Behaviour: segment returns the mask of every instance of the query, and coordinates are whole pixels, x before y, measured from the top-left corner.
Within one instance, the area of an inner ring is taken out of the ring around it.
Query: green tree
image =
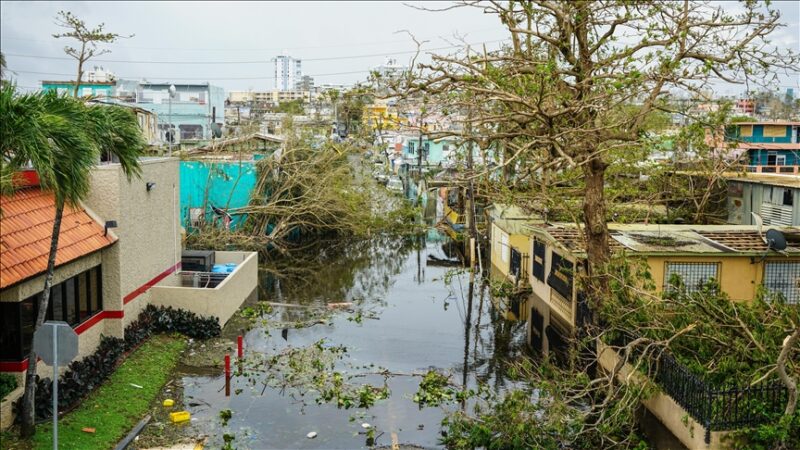
[[[77,69],[77,77],[75,83],[74,96],[78,96],[79,89],[83,74],[83,68],[85,63],[90,59],[110,52],[109,50],[97,48],[98,43],[112,43],[121,38],[131,37],[134,35],[124,36],[116,33],[106,32],[104,29],[106,25],[102,23],[92,28],[88,27],[85,22],[70,12],[60,11],[56,17],[56,24],[61,27],[67,29],[65,33],[53,34],[53,38],[71,38],[76,39],[79,43],[79,48],[68,46],[64,46],[64,52],[69,56],[77,60],[78,64]]]
[[[533,174],[573,171],[575,184],[582,189],[580,217],[587,251],[587,295],[597,305],[609,294],[607,267],[610,258],[606,188],[607,171],[615,153],[640,148],[651,115],[658,110],[671,112],[667,99],[671,90],[699,92],[713,82],[770,82],[776,69],[796,70],[798,58],[793,51],[776,48],[769,43],[769,34],[781,26],[779,13],[767,4],[754,1],[742,2],[736,12],[702,1],[583,1],[557,2],[543,0],[481,3],[463,1],[497,17],[508,32],[508,43],[497,51],[462,52],[454,55],[434,55],[431,63],[420,63],[415,69],[420,75],[405,88],[406,95],[428,92],[442,98],[455,98],[454,110],[474,109],[470,124],[486,148],[493,143],[503,150],[501,164]]]
[[[88,193],[90,186],[90,171],[99,160],[102,152],[116,156],[128,178],[140,175],[139,157],[146,145],[133,112],[123,107],[84,103],[80,100],[51,92],[45,93],[17,94],[14,86],[6,85],[0,93],[0,151],[4,162],[4,173],[9,174],[30,164],[39,175],[41,187],[54,193],[56,205],[47,268],[34,329],[38,329],[44,320],[48,305],[54,270],[64,205],[77,205]],[[32,349],[28,357],[25,392],[23,399],[22,436],[28,437],[35,433],[34,412],[36,365],[36,355]],[[13,188],[11,176],[4,176],[3,190],[7,192]]]

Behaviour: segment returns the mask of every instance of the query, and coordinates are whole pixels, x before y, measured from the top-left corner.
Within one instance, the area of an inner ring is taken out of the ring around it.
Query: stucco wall
[[[692,256],[658,257],[652,256],[648,258],[649,268],[658,292],[663,291],[664,277],[667,262],[710,262],[719,263],[719,282],[722,289],[732,300],[741,301],[752,301],[755,297],[758,286],[763,282],[764,268],[764,262],[753,263],[751,257],[743,256],[736,257],[712,256]],[[770,257],[764,261],[787,261],[787,259]]]
[[[100,165],[93,170],[91,190],[85,202],[88,207],[105,220],[117,220],[118,227],[112,230],[119,240],[112,250],[104,254],[104,293],[109,292],[105,309],[126,312],[119,324],[109,323],[110,331],[119,331],[137,318],[138,312],[148,303],[148,294],[145,292],[131,299],[123,306],[125,297],[133,295],[139,288],[175,266],[180,260],[180,237],[178,209],[179,191],[178,160],[174,158],[155,158],[141,160],[142,176],[128,180],[119,164]],[[155,186],[148,192],[146,188],[146,182],[154,182]]]
[[[151,289],[151,302],[155,305],[168,306],[188,310],[205,317],[213,316],[218,318],[222,327],[229,320],[241,305],[253,292],[257,288],[258,280],[258,257],[256,252],[216,252],[215,259],[218,264],[234,262],[238,264],[236,270],[214,289],[181,287],[160,285]]]
[[[645,407],[689,449],[719,449],[728,448],[721,443],[728,433],[722,432],[710,432],[710,443],[706,444],[705,439],[706,431],[704,427],[693,419],[682,407],[666,394],[660,392],[641,402]],[[598,341],[599,360],[600,366],[608,372],[612,371],[619,361],[619,356],[615,350]],[[626,364],[619,372],[617,378],[622,382],[630,382],[640,384],[649,382],[644,375],[636,372],[630,364]]]

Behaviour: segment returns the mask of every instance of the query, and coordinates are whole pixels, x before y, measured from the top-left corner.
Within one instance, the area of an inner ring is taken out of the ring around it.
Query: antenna
[[[757,228],[757,231],[760,237],[764,240],[765,244],[769,244],[765,238],[764,237],[762,232],[763,226],[763,220],[760,215],[754,212],[751,212],[753,219]]]

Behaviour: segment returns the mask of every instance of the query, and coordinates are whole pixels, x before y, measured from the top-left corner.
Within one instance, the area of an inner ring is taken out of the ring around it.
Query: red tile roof
[[[11,196],[0,196],[0,290],[41,273],[46,270],[55,211],[55,202],[53,194],[37,188],[28,188],[17,191]],[[90,217],[83,208],[66,206],[63,213],[56,258],[56,267],[111,245],[116,240],[109,236],[103,236],[104,232],[103,227]]]

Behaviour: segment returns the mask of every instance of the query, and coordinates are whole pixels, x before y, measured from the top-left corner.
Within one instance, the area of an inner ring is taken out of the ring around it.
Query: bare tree
[[[613,152],[621,152],[641,144],[642,133],[652,112],[670,109],[663,100],[671,90],[700,91],[717,82],[769,82],[776,69],[797,70],[798,56],[770,45],[767,37],[780,26],[778,12],[759,2],[743,2],[735,9],[696,1],[580,1],[560,2],[537,0],[529,2],[461,2],[457,6],[473,6],[498,17],[509,33],[509,43],[497,51],[472,51],[448,56],[434,55],[430,63],[419,63],[415,70],[419,76],[406,87],[406,93],[430,92],[444,98],[468,92],[474,115],[471,119],[474,131],[482,136],[485,144],[494,143],[504,151],[500,163],[532,174],[570,169],[578,171],[583,188],[582,216],[588,259],[587,293],[596,306],[609,292],[606,266],[610,258],[607,223],[606,174]]]
[[[70,12],[66,11],[59,11],[56,17],[56,24],[61,27],[67,29],[65,33],[53,34],[53,38],[71,38],[76,39],[79,43],[79,48],[68,46],[64,46],[64,52],[71,57],[77,60],[78,64],[74,92],[74,96],[77,98],[82,78],[84,65],[89,59],[111,52],[110,50],[98,48],[97,43],[112,43],[121,38],[128,38],[134,35],[127,36],[104,31],[105,24],[101,23],[93,28],[88,27],[85,22]]]

